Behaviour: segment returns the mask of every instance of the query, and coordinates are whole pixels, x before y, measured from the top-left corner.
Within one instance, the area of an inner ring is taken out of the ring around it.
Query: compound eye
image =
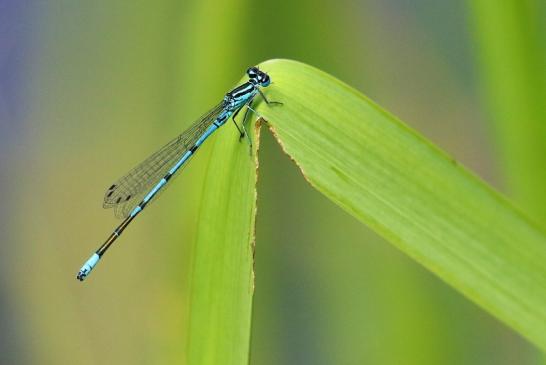
[[[267,75],[265,75],[262,77],[261,84],[264,88],[265,87],[269,86],[271,81],[269,76]]]
[[[259,71],[257,67],[251,67],[247,70],[247,74],[250,78],[254,78],[258,75]]]

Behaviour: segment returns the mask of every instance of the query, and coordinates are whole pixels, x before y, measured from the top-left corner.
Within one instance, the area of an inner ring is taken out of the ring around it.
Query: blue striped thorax
[[[239,86],[228,93],[226,95],[224,99],[227,103],[228,106],[232,111],[237,109],[244,105],[257,94],[257,87],[253,84],[250,81]]]
[[[252,67],[247,70],[247,74],[249,77],[249,81],[237,87],[226,94],[224,98],[227,107],[231,111],[235,111],[253,99],[258,92],[258,87],[266,87],[270,85],[270,76],[261,71],[256,67]]]

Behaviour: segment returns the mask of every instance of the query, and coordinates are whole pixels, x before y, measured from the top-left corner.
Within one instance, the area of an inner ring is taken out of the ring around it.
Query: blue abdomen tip
[[[97,253],[94,253],[86,262],[82,267],[78,273],[76,278],[80,281],[83,281],[89,274],[99,261],[100,257]]]

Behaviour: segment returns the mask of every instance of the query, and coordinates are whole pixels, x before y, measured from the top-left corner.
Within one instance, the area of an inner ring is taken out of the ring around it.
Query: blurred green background
[[[291,58],[316,66],[357,88],[409,124],[508,196],[540,224],[546,221],[543,160],[545,129],[545,4],[540,1],[434,1],[430,0],[246,1],[35,1],[0,0],[0,297],[0,364],[184,364],[188,267],[202,181],[210,146],[205,146],[170,190],[127,233],[90,280],[81,285],[74,277],[80,266],[117,224],[112,213],[100,208],[104,190],[116,179],[186,127],[239,80],[247,67],[271,58]],[[537,349],[388,244],[307,185],[301,175],[268,133],[262,133],[259,171],[255,293],[251,350],[251,364],[546,364]]]

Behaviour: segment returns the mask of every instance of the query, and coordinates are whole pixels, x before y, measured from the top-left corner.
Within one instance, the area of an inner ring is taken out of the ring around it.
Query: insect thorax
[[[249,82],[243,84],[227,93],[224,99],[226,106],[232,110],[235,110],[247,103],[256,95],[257,91],[256,86]]]

